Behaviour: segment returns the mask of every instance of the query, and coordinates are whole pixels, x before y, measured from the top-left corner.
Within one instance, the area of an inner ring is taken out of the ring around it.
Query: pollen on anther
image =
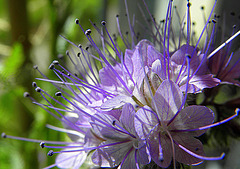
[[[32,87],[36,88],[37,86],[36,82],[32,82]]]
[[[49,69],[53,70],[54,68],[54,64],[50,64]]]
[[[60,63],[56,60],[55,59],[52,63],[55,65],[58,65]]]
[[[91,29],[88,29],[85,31],[85,35],[90,35],[91,33]]]
[[[38,66],[36,65],[33,66],[34,69],[38,69]]]
[[[45,147],[45,143],[43,142],[41,142],[40,145],[41,148],[44,148]]]
[[[112,125],[115,125],[116,124],[116,120],[113,120]]]
[[[62,96],[62,93],[61,92],[57,92],[56,91],[55,96],[59,96],[57,97]]]
[[[30,96],[29,92],[24,92],[23,96],[25,97],[29,97]]]
[[[211,20],[213,21],[211,22],[216,23],[216,20],[214,19]]]
[[[53,150],[50,150],[47,155],[49,156],[53,156],[54,153]]]
[[[106,25],[106,21],[102,21],[101,23],[104,27]]]
[[[3,138],[7,138],[7,135],[4,133],[2,133],[1,136]]]
[[[41,89],[42,88],[38,87],[34,90],[37,92],[41,92]]]
[[[79,24],[79,19],[75,19],[75,23],[78,24]]]

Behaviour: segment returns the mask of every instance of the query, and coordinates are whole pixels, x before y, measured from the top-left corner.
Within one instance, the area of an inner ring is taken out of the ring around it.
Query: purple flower
[[[205,157],[202,143],[195,138],[205,133],[208,128],[215,126],[234,118],[237,114],[224,121],[213,124],[214,116],[213,112],[208,107],[194,105],[183,108],[184,100],[181,90],[175,83],[169,80],[165,80],[158,88],[150,106],[145,106],[141,108],[136,112],[135,123],[135,129],[141,139],[145,139],[148,143],[148,147],[152,160],[158,165],[165,168],[169,166],[173,159],[175,165],[175,160],[181,163],[191,165],[200,163],[204,160],[218,160],[223,158],[224,154],[219,157]]]
[[[101,114],[96,114],[92,122],[93,132],[104,140],[101,145],[102,148],[96,150],[93,154],[92,158],[94,163],[100,166],[105,167],[106,161],[110,162],[108,166],[113,167],[119,165],[123,169],[131,168],[132,169],[138,169],[140,164],[145,165],[150,162],[150,157],[146,148],[145,142],[139,138],[135,130],[134,123],[135,112],[134,107],[128,103],[123,106],[121,114],[118,120],[111,115]],[[99,155],[103,153],[105,155]]]
[[[239,51],[234,53],[229,54],[229,57],[225,50],[221,50],[209,58],[208,66],[211,71],[211,73],[215,75],[215,77],[216,77],[222,81],[222,83],[227,83],[231,84],[240,85],[240,83],[238,79],[240,78],[240,73],[239,75],[240,69],[240,59],[239,57],[240,53]]]
[[[90,29],[85,30],[76,18],[76,22],[90,43],[90,48],[83,49],[82,45],[77,45],[66,39],[70,43],[74,45],[80,52],[75,56],[74,52],[66,52],[78,74],[69,71],[56,60],[49,67],[59,79],[51,80],[38,70],[43,77],[36,79],[51,83],[59,92],[52,96],[42,89],[34,82],[33,86],[46,102],[41,104],[25,93],[33,102],[43,108],[57,119],[62,122],[64,128],[49,126],[49,128],[68,134],[72,142],[55,142],[25,139],[3,135],[5,137],[37,142],[42,142],[40,146],[52,149],[60,148],[60,151],[49,151],[48,155],[58,154],[55,163],[47,168],[56,166],[60,168],[79,168],[84,162],[87,156],[91,155],[93,163],[101,167],[113,167],[138,169],[147,164],[152,160],[160,167],[168,167],[172,160],[175,167],[175,161],[189,165],[199,164],[204,160],[218,160],[223,158],[224,154],[219,157],[205,157],[202,143],[196,138],[205,133],[207,129],[226,122],[237,116],[238,110],[234,116],[213,124],[214,114],[208,107],[195,105],[187,106],[186,101],[188,93],[199,93],[205,88],[213,88],[221,82],[213,76],[208,69],[207,61],[210,51],[211,42],[213,38],[214,28],[203,49],[199,48],[200,40],[207,29],[212,12],[206,22],[198,42],[194,45],[190,45],[190,3],[187,3],[188,10],[186,24],[187,36],[181,29],[180,36],[187,37],[183,40],[179,37],[179,47],[170,48],[172,38],[172,1],[169,0],[168,11],[163,26],[157,24],[151,16],[155,30],[151,32],[154,43],[144,38],[135,45],[135,33],[129,21],[131,40],[122,35],[120,27],[118,22],[119,33],[125,47],[126,51],[121,51],[118,44],[109,34],[105,21],[101,22],[107,37],[103,35],[102,30],[93,24],[97,31],[101,36],[103,48],[100,48],[92,38]],[[113,56],[109,49],[115,52]],[[95,55],[89,51],[94,50]]]

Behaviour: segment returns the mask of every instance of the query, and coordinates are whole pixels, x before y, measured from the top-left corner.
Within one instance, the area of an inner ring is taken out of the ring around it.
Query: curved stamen
[[[200,155],[197,154],[193,152],[181,145],[175,142],[176,146],[177,145],[183,150],[193,156],[202,160],[222,160],[224,158],[225,154],[226,153],[222,153],[220,156],[214,157],[208,157]]]

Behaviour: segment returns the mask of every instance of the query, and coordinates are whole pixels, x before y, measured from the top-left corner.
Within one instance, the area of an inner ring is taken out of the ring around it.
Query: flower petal
[[[214,120],[214,114],[211,109],[208,108],[204,106],[200,106],[194,105],[193,106],[189,106],[180,111],[176,118],[172,121],[172,123],[168,126],[170,130],[179,130],[196,129],[200,127],[201,127],[212,124]],[[191,134],[192,132],[194,136],[199,136],[204,133],[205,133],[205,130],[199,130],[197,131],[192,131]],[[178,136],[179,135],[183,134],[183,132],[179,132]]]
[[[160,118],[161,121],[166,121],[170,120],[179,109],[181,107],[183,95],[181,91],[177,85],[173,82],[169,80],[165,80],[159,87],[156,92],[153,99],[152,104],[152,106],[155,110]]]
[[[69,168],[78,169],[84,162],[86,158],[88,153],[85,152],[85,151],[81,151],[79,152],[63,153],[59,154],[56,158],[56,161],[57,167],[62,168]],[[73,150],[72,148],[71,150]]]
[[[137,134],[135,130],[134,122],[135,114],[136,113],[134,107],[131,105],[133,104],[127,103],[123,106],[122,111],[122,113],[120,117],[120,121],[125,129],[132,134],[135,135]]]
[[[197,154],[204,156],[205,154],[204,152],[202,143],[197,139],[191,136],[190,136],[186,133],[180,133],[182,134],[178,134],[172,135],[174,141],[175,141],[179,144],[183,146],[189,150]],[[203,159],[199,159],[191,155],[183,150],[177,146],[175,146],[176,160],[181,163],[189,165],[197,164],[203,161],[201,160]]]
[[[134,121],[135,127],[135,129],[138,135],[141,139],[144,139],[149,136],[148,135],[151,130],[157,123],[158,125],[158,120],[157,115],[153,114],[152,110],[148,106],[144,106],[144,107],[139,109],[136,113]]]

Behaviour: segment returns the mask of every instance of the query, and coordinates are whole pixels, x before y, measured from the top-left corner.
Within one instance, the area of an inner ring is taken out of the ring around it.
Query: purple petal
[[[130,74],[132,75],[133,71],[133,63],[131,58],[133,54],[133,51],[128,49],[126,49],[124,57],[124,62]]]
[[[171,142],[169,138],[168,138],[164,135],[160,135],[160,139],[159,137],[159,133],[157,132],[152,132],[148,141],[150,154],[152,159],[155,163],[161,167],[166,168],[169,166],[172,160],[172,152],[173,154]],[[160,154],[160,147],[161,145],[162,153],[162,157]]]
[[[94,131],[96,135],[105,139],[122,140],[123,140],[129,137],[129,135],[119,131],[119,130],[116,129],[120,129],[115,125],[113,125],[113,123],[114,121],[116,125],[117,124],[122,127],[118,120],[112,116],[110,115],[104,114],[100,113],[102,114],[95,114],[95,117],[98,119],[91,119],[94,121],[92,122],[91,123],[93,130]]]
[[[142,107],[144,108],[139,109],[136,113],[134,121],[135,125],[135,129],[137,133],[140,138],[144,139],[149,136],[148,135],[152,128],[157,124],[158,124],[158,120],[157,115],[153,114],[152,109],[147,106]]]
[[[166,78],[166,70],[161,63],[162,62],[158,59],[154,61],[152,65],[152,72],[156,73],[159,77],[160,78],[163,80],[167,79]]]
[[[56,161],[57,167],[62,168],[69,168],[78,169],[84,162],[86,158],[88,153],[85,152],[85,151],[81,151],[79,152],[63,153],[62,153],[57,156]],[[73,150],[72,148],[71,150]]]
[[[170,120],[179,109],[180,109],[182,102],[183,95],[181,91],[177,85],[173,82],[169,80],[164,80],[157,90],[155,94],[152,102],[152,106],[155,110],[159,116],[161,121],[166,121]]]
[[[147,51],[147,55],[148,61],[147,65],[150,66],[154,63],[153,62],[157,60],[158,59],[162,61],[163,63],[164,58],[162,54],[153,47],[155,46],[149,45]]]
[[[191,136],[190,136],[186,133],[182,133],[180,134],[172,135],[173,139],[179,144],[183,146],[189,150],[197,154],[204,156],[205,154],[204,152],[202,143],[197,139]],[[195,157],[186,152],[180,148],[175,146],[176,160],[181,163],[189,165],[197,164],[201,162],[202,162],[202,160]]]
[[[185,62],[186,65],[186,55],[190,55],[192,59],[195,59],[197,55],[196,50],[194,53],[192,52],[194,51],[194,47],[188,45],[184,45],[180,47],[180,49],[173,53],[173,55],[171,57],[171,61],[175,62],[176,64],[181,65]],[[193,55],[191,54],[193,53]]]
[[[213,78],[213,75],[209,74],[205,75],[197,76],[196,75],[191,78],[189,84],[195,85],[194,86],[196,91],[194,92],[199,92],[201,90],[205,88],[211,88],[217,86],[220,82],[220,80],[216,78]],[[182,88],[180,89],[184,90],[185,89],[186,91],[186,86],[184,85],[180,87]],[[192,92],[190,87],[190,89],[188,89],[188,92]]]
[[[109,155],[101,149],[97,149],[96,152],[95,150],[91,157],[92,158],[92,162],[97,165],[101,167],[113,167],[115,166],[114,163]]]
[[[130,142],[126,142],[124,143],[123,141],[123,143],[112,146],[107,146],[103,148],[103,152],[104,150],[109,156],[113,158],[113,160],[116,165],[120,164],[126,155],[129,151],[130,150],[131,150],[133,145],[132,141],[128,141]],[[112,141],[108,141],[104,142],[104,144],[108,144],[115,143],[115,140],[114,142]]]
[[[120,121],[124,127],[127,131],[134,135],[136,135],[136,133],[134,124],[135,112],[136,114],[134,107],[131,105],[133,104],[127,103],[123,106],[122,111],[122,113],[120,117]]]
[[[189,106],[180,111],[176,118],[172,121],[172,123],[168,126],[170,130],[180,130],[193,129],[197,129],[197,128],[212,124],[214,120],[214,114],[211,109],[208,108],[204,106],[200,106],[194,105],[193,106]],[[199,136],[204,133],[205,133],[205,130],[201,130],[203,131],[192,131],[194,137],[195,136]],[[176,134],[180,135],[184,133],[182,132],[176,132]]]
[[[133,103],[133,104],[135,103],[136,104],[132,99],[130,96],[123,95],[119,95],[113,98],[109,99],[106,101],[101,105],[101,109],[104,111],[108,111],[113,109],[115,108],[119,108],[123,106],[124,104],[129,103]]]

